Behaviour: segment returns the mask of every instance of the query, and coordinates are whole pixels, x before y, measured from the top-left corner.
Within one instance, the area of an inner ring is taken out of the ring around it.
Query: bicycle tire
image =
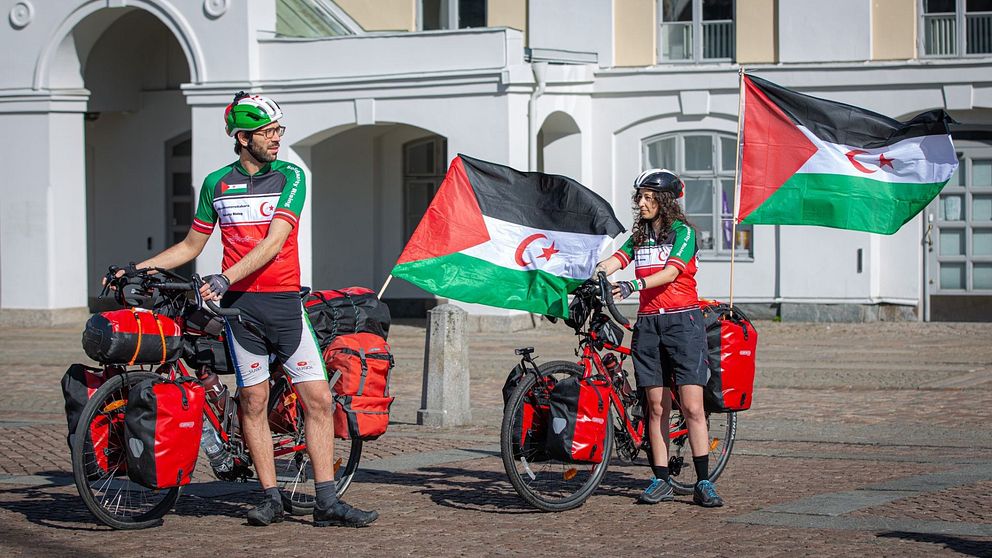
[[[292,515],[300,516],[312,513],[315,506],[315,492],[313,471],[307,448],[305,447],[296,452],[275,458],[276,478],[282,497],[284,508]],[[359,466],[363,444],[363,440],[335,440],[333,457],[334,475],[336,483],[336,493],[339,498],[347,491]],[[293,444],[306,443],[304,431],[305,417],[304,410],[301,402],[297,400],[297,436],[289,435],[293,439]],[[274,433],[273,437],[274,449],[287,435]],[[276,397],[282,394],[275,392],[271,396]]]
[[[737,413],[706,413],[707,419],[709,439],[709,479],[715,482],[724,470],[730,458],[736,435]],[[692,454],[687,433],[671,439],[669,447],[669,463],[675,458],[682,457],[682,468],[678,475],[670,476],[670,482],[676,494],[683,495],[692,494],[695,482],[689,482],[688,479],[695,479],[692,461]],[[673,407],[670,417],[670,432],[684,429],[684,420],[680,410]]]
[[[613,450],[613,428],[607,428],[604,444],[603,461],[595,465],[567,463],[554,460],[527,462],[525,455],[514,457],[521,452],[520,448],[515,448],[512,434],[516,420],[528,393],[537,383],[533,375],[526,374],[510,396],[505,407],[501,428],[500,444],[502,461],[511,484],[521,498],[535,508],[549,512],[561,512],[581,506],[597,488],[605,476]],[[580,375],[583,371],[576,363],[565,361],[551,361],[538,366],[542,376],[559,374],[566,375]],[[613,420],[611,415],[607,424],[612,424]]]
[[[161,376],[152,372],[140,371],[123,373],[107,380],[92,396],[83,409],[74,436],[74,450],[70,458],[76,487],[85,505],[98,521],[114,529],[125,530],[141,529],[159,525],[163,516],[171,510],[179,496],[180,487],[160,490],[151,490],[131,481],[121,470],[122,455],[118,455],[113,463],[109,463],[106,471],[94,467],[95,453],[83,449],[94,446],[87,444],[91,425],[99,416],[104,417],[112,415],[122,420],[128,390],[140,381]],[[125,449],[123,427],[122,423],[120,428],[107,428],[108,443],[105,447],[111,447],[111,441]]]

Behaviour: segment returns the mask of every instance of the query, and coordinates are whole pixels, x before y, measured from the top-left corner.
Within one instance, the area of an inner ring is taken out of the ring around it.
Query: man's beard
[[[264,149],[257,145],[252,137],[246,148],[249,154],[257,161],[261,163],[268,163],[273,161],[276,159],[276,155],[271,155]]]

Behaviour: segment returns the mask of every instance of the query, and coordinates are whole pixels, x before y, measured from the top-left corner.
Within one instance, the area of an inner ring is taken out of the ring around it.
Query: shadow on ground
[[[974,540],[951,535],[927,534],[897,531],[883,532],[878,534],[878,538],[893,538],[939,545],[962,555],[988,558],[992,557],[992,547],[987,541]]]

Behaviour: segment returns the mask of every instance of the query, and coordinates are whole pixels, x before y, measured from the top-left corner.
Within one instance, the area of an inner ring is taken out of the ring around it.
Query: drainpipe
[[[529,170],[536,171],[537,159],[537,129],[538,125],[536,111],[536,101],[544,92],[546,84],[546,80],[547,62],[536,62],[531,64],[536,84],[535,88],[530,97],[528,104],[529,136]]]

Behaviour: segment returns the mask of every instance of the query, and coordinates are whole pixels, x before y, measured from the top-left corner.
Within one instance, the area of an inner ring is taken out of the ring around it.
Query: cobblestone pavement
[[[992,556],[992,363],[992,324],[806,324],[761,322],[755,407],[741,416],[732,460],[717,485],[728,506],[706,511],[680,496],[675,503],[644,507],[632,505],[649,472],[642,466],[613,463],[602,486],[582,508],[561,514],[538,514],[524,505],[509,485],[497,454],[501,410],[500,386],[516,360],[512,348],[532,344],[544,361],[571,357],[574,337],[560,324],[512,334],[470,334],[472,424],[459,428],[427,429],[414,424],[420,401],[424,330],[417,325],[395,325],[390,338],[398,361],[392,384],[397,398],[389,434],[366,446],[359,475],[346,497],[351,503],[380,510],[381,519],[369,530],[314,529],[305,517],[263,530],[247,527],[242,516],[257,496],[250,486],[214,482],[207,473],[186,491],[160,527],[138,532],[115,532],[96,525],[77,495],[71,480],[59,381],[67,363],[86,360],[79,346],[79,328],[0,331],[0,555],[70,555],[74,556],[252,554],[290,556],[334,553],[361,556],[596,555],[686,553],[703,556],[871,555],[875,556],[938,555]]]

